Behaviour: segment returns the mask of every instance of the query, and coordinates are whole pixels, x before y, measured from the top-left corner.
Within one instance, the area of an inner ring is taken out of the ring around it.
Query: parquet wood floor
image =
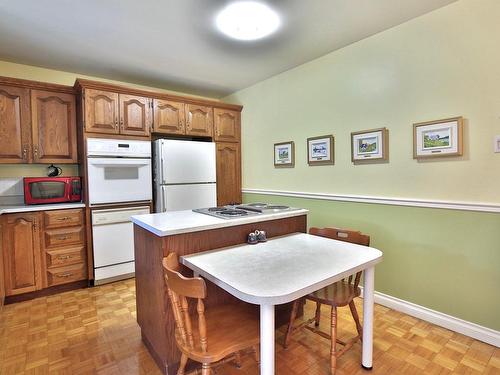
[[[0,374],[141,374],[156,375],[161,373],[141,342],[140,331],[136,321],[134,279],[97,287],[70,292],[5,306],[0,314]],[[374,375],[419,374],[500,374],[500,349],[433,325],[379,305],[375,309],[374,354],[374,368],[371,372],[360,369],[360,344],[358,343],[338,361],[338,374]],[[284,327],[277,332],[277,373],[281,375],[328,375],[329,341],[307,331],[298,331],[293,337],[289,349],[284,350],[281,345],[284,332]],[[229,363],[217,369],[217,375],[258,375],[258,368],[251,356],[243,356],[243,368],[237,369]],[[339,336],[344,337],[355,334],[355,328],[349,314],[349,309],[339,309]],[[329,311],[325,308],[321,325],[327,331]],[[314,307],[307,304],[306,313],[311,316]],[[358,302],[358,308],[361,315],[362,307]]]

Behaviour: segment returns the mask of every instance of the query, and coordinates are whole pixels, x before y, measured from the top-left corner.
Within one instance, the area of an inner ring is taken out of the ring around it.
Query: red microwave
[[[77,202],[81,201],[81,181],[80,177],[24,177],[24,197],[25,203],[29,205],[34,204],[46,204],[68,202]]]

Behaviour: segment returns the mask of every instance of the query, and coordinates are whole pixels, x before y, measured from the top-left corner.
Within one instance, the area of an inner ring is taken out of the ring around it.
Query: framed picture
[[[371,130],[361,131],[351,133],[351,159],[354,164],[379,161],[388,161],[388,130],[385,128],[380,128]]]
[[[294,157],[294,141],[285,142],[274,144],[274,167],[294,167],[295,158]]]
[[[333,165],[334,163],[334,137],[331,135],[324,135],[326,136],[312,137],[307,139],[308,161],[308,165],[324,165],[328,164]]]
[[[413,141],[414,145],[413,154],[414,159],[447,156],[459,156],[463,154],[463,117],[456,117],[441,120],[417,123],[413,125]]]

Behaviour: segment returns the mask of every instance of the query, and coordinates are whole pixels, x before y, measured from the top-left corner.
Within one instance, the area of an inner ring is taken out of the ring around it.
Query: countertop
[[[64,203],[52,204],[30,205],[21,204],[19,205],[0,205],[0,215],[10,213],[33,212],[37,211],[54,210],[68,209],[85,207],[84,203],[79,202],[77,203]]]
[[[305,215],[310,211],[303,209],[284,211],[275,213],[263,214],[245,217],[228,219],[222,219],[199,213],[193,212],[190,210],[176,211],[152,214],[131,216],[132,222],[156,235],[161,237],[171,235],[228,227],[258,222],[285,218]]]

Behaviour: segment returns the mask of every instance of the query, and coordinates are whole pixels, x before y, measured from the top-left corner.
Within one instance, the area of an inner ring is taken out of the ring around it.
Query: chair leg
[[[315,326],[318,327],[320,324],[321,308],[321,304],[320,302],[316,302],[315,322]]]
[[[362,326],[360,322],[359,317],[354,301],[351,301],[349,304],[350,310],[352,315],[355,322],[357,331],[361,341],[362,339]]]
[[[295,300],[293,304],[292,310],[291,312],[290,319],[287,330],[285,334],[284,342],[284,346],[285,350],[288,347],[290,338],[291,338],[291,334],[293,330],[293,322],[295,321],[298,308],[299,300]]]
[[[260,355],[259,346],[255,346],[253,347],[252,348],[252,349],[254,356],[255,361],[259,364],[260,362]]]
[[[336,349],[337,321],[337,310],[336,306],[332,306],[331,315],[331,342],[330,365],[330,369],[331,375],[334,375],[336,370],[336,363],[337,359],[336,355],[337,355]]]
[[[237,368],[241,368],[242,366],[241,360],[241,356],[240,352],[235,352],[235,357],[234,361],[235,363]]]
[[[177,375],[184,375],[185,373],[185,369],[187,362],[188,358],[186,354],[183,353],[181,356],[180,363],[178,370]]]
[[[202,365],[201,375],[211,375],[211,373],[212,373],[210,364],[204,363]]]

